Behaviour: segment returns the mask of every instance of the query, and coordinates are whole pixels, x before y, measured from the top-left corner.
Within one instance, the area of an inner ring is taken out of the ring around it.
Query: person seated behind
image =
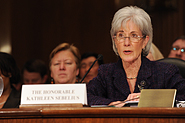
[[[165,58],[164,57],[157,47],[152,43],[149,53],[146,57],[150,60],[153,61],[161,59]]]
[[[18,84],[16,83],[20,82],[20,72],[19,67],[18,69],[15,59],[11,56],[13,55],[7,54],[9,53],[0,52],[0,77],[2,78],[4,85],[4,89],[2,94],[0,98],[0,108],[18,108],[20,104],[20,99],[21,93],[14,88],[13,84]]]
[[[179,73],[177,66],[170,64],[160,62],[156,61],[151,61],[146,58],[149,52],[151,46],[153,34],[151,20],[149,16],[143,9],[136,7],[131,6],[129,7],[125,7],[117,11],[114,16],[112,23],[111,31],[111,35],[113,46],[114,53],[120,57],[117,63],[104,64],[99,67],[98,75],[92,80],[87,84],[87,96],[89,105],[105,105],[121,107],[125,104],[120,101],[128,100],[139,101],[140,95],[140,90],[144,88],[145,89],[177,89],[176,100],[185,100],[185,81]]]
[[[81,56],[79,51],[77,47],[74,46],[67,43],[63,43],[59,45],[50,53],[50,62],[49,67],[50,65],[51,76],[54,81],[55,84],[74,84],[76,81],[76,77],[78,76],[79,72],[80,62],[80,58]]]
[[[178,58],[184,60],[185,60],[185,36],[181,36],[177,38],[172,45],[172,48],[168,56],[168,58]]]
[[[89,53],[91,52],[82,54],[81,58],[80,69],[80,75],[79,73],[80,79],[82,79],[92,64],[98,57],[98,54],[96,53]],[[101,64],[103,64],[103,59],[101,59],[95,62],[95,63],[89,72],[86,77],[85,77],[83,82],[87,83],[95,77],[96,77],[98,73],[98,69]]]
[[[38,59],[30,59],[32,60],[28,60],[24,65],[22,69],[23,83],[24,84],[44,84],[48,82],[48,71],[47,67],[43,61]]]

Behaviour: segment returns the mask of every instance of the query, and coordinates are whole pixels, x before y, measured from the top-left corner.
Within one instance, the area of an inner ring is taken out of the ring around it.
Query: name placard
[[[41,84],[37,85],[24,85],[22,86],[21,101],[21,105],[26,104],[62,104],[75,103],[79,103],[87,105],[87,99],[86,84]]]

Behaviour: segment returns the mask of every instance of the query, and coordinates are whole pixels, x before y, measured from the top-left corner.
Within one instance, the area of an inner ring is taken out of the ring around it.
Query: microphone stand
[[[82,83],[82,82],[85,78],[86,76],[89,72],[97,60],[101,59],[103,57],[100,53],[98,56],[98,57],[92,64],[86,73],[81,80],[80,83]]]

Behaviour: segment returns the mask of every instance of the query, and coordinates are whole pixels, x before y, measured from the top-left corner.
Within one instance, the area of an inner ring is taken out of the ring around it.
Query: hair
[[[163,59],[164,57],[158,48],[152,43],[150,50],[155,61],[156,60]]]
[[[54,49],[53,50],[50,54],[50,58],[49,56],[50,61],[49,66],[51,66],[51,63],[52,59],[55,55],[56,54],[60,51],[68,50],[71,51],[75,58],[75,61],[77,65],[77,68],[81,67],[80,66],[80,60],[81,56],[79,51],[78,48],[73,45],[74,44],[71,45],[67,43],[63,43],[61,44],[60,44]]]
[[[15,60],[12,55],[9,54],[4,52],[0,52],[0,70],[3,76],[4,75],[6,77],[10,77],[10,84],[13,85],[11,84],[16,84],[20,82],[21,77],[20,75],[20,71],[17,65]]]
[[[180,39],[183,40],[185,40],[185,35],[183,35],[178,37],[173,41],[175,42]]]
[[[40,74],[41,78],[43,78],[45,74],[46,76],[48,71],[47,67],[43,61],[38,59],[30,59],[32,60],[28,60],[24,65],[22,69],[22,73],[24,73],[24,70],[27,70],[29,72],[35,72]]]
[[[81,59],[81,60],[85,59],[89,57],[95,57],[97,59],[98,58],[98,54],[96,53],[89,52],[82,54]],[[100,65],[104,63],[103,59],[99,59],[98,62],[99,66]]]
[[[117,11],[114,16],[112,23],[111,31],[110,32],[112,40],[113,45],[113,49],[117,56],[118,54],[119,56],[113,37],[119,30],[122,27],[120,26],[125,26],[128,21],[131,21],[137,25],[141,31],[143,35],[149,36],[149,40],[147,44],[143,50],[142,49],[142,54],[143,56],[147,56],[149,52],[151,46],[153,35],[153,31],[150,17],[143,9],[139,8],[136,6],[132,6],[128,7],[128,6]]]

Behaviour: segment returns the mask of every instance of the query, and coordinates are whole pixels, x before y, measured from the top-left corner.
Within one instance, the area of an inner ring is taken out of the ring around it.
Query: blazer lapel
[[[124,96],[128,96],[130,93],[130,91],[128,83],[126,79],[126,74],[123,68],[121,59],[120,58],[116,64],[115,63],[115,68],[113,72],[113,84],[117,90],[119,90]],[[152,62],[147,59],[148,58],[142,57],[142,61],[140,69],[138,73],[138,75],[135,87],[134,93],[136,93],[140,92],[140,86],[143,86],[143,90],[145,88],[148,88],[151,83],[152,82],[148,81],[148,78],[151,77],[152,73]]]
[[[142,62],[138,75],[137,81],[135,87],[135,91],[133,91],[138,93],[139,91],[140,93],[140,89],[142,89],[146,88],[144,89],[148,88],[148,87],[151,83],[152,82],[148,81],[148,78],[151,77],[152,73],[152,68],[151,70],[152,66],[152,62],[147,59],[148,58],[142,57]]]
[[[8,98],[3,107],[4,108],[18,108],[20,104],[20,99],[21,95],[20,91],[16,91],[13,87],[12,90]]]
[[[130,92],[129,86],[127,81],[126,79],[126,75],[122,65],[121,59],[119,59],[115,66],[115,68],[113,72],[113,84],[118,91],[120,91],[120,93],[121,93],[125,96],[127,96]]]

